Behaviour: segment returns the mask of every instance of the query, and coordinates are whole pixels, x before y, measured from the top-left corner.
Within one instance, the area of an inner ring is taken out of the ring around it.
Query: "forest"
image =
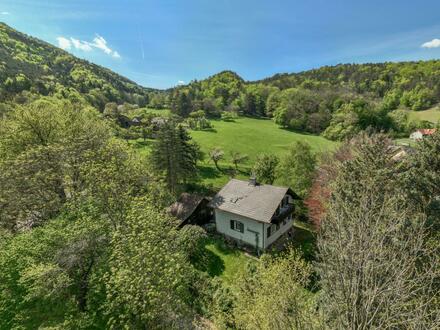
[[[410,121],[407,112],[430,108],[439,102],[439,61],[332,66],[297,74],[278,75],[258,82],[247,82],[231,71],[165,91],[144,88],[106,69],[73,57],[65,52],[0,23],[0,329],[439,329],[440,321],[440,131],[413,144],[403,158],[394,157],[403,148],[394,141],[416,127],[432,127],[436,124]],[[201,162],[210,162],[213,171],[226,177],[254,174],[257,182],[291,187],[300,197],[295,210],[296,235],[283,250],[267,250],[261,255],[243,252],[198,225],[178,226],[180,222],[166,211],[182,192],[194,192],[212,197],[216,188],[201,181]],[[193,132],[215,133],[215,120],[224,126],[241,124],[240,118],[250,118],[277,126],[282,138],[300,131],[324,136],[311,139],[296,138],[288,146],[280,145],[276,154],[270,149],[254,157],[232,148],[228,154],[217,146],[206,151]],[[135,144],[148,145],[148,152],[139,152]],[[327,147],[324,151],[311,144],[313,140]],[[227,257],[219,261],[217,249]],[[221,162],[230,159],[229,169]],[[334,144],[324,138],[341,141]]]

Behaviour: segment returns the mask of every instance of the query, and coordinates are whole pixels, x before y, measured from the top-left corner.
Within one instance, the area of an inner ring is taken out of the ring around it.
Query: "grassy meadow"
[[[440,119],[440,106],[437,106],[430,109],[421,111],[409,111],[409,118],[412,120],[429,121],[435,123],[437,123]]]
[[[339,144],[319,136],[298,133],[284,129],[279,128],[272,120],[241,117],[232,121],[212,120],[212,129],[201,131],[190,131],[191,136],[200,145],[202,150],[205,154],[205,158],[199,165],[202,182],[206,184],[210,184],[215,188],[219,188],[225,184],[229,179],[229,175],[230,171],[234,166],[231,161],[231,152],[238,152],[248,155],[249,159],[244,163],[239,166],[238,178],[248,178],[250,169],[259,153],[271,153],[281,156],[286,152],[289,146],[296,141],[304,141],[310,144],[314,152],[318,153],[334,149]],[[223,172],[218,171],[212,162],[209,158],[209,151],[215,147],[220,147],[224,152],[224,159],[218,163]],[[142,140],[138,140],[133,145],[141,152],[147,153],[154,141],[147,141],[145,144]]]
[[[206,156],[204,161],[200,163],[200,167],[201,173],[204,183],[211,184],[217,188],[225,184],[229,179],[228,175],[221,173],[215,168],[208,155],[209,151],[215,147],[221,148],[224,152],[224,159],[218,163],[220,168],[226,171],[234,167],[231,161],[231,152],[238,152],[248,155],[249,159],[239,167],[240,173],[236,176],[243,178],[248,178],[248,172],[252,166],[258,154],[265,153],[271,153],[281,156],[286,152],[289,146],[296,141],[304,141],[310,144],[313,150],[318,153],[329,150],[333,150],[337,144],[322,137],[313,135],[302,134],[279,128],[272,120],[241,117],[231,121],[226,121],[216,120],[212,121],[213,128],[211,130],[197,131],[191,131],[192,137],[201,147]]]

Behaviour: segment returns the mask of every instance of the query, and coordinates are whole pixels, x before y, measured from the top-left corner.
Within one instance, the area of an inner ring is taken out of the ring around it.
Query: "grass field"
[[[235,277],[236,278],[238,273],[242,272],[249,263],[258,262],[258,258],[249,256],[242,251],[238,249],[227,246],[222,239],[210,237],[205,241],[205,255],[197,261],[196,266],[200,270],[205,271],[212,277],[219,277],[227,284],[231,284]],[[313,260],[315,241],[315,237],[314,230],[309,225],[296,221],[295,222],[295,229],[292,241],[294,247],[302,251],[306,260]]]
[[[421,111],[408,111],[409,115],[410,120],[418,120],[429,121],[435,123],[437,123],[440,119],[440,107],[438,106],[437,106],[430,109]]]
[[[319,136],[298,133],[279,128],[272,120],[265,119],[246,118],[242,117],[230,122],[218,120],[212,121],[213,129],[208,131],[191,131],[192,138],[200,145],[202,149],[207,155],[212,148],[219,147],[225,151],[224,160],[219,162],[220,168],[225,169],[232,168],[231,156],[231,152],[239,152],[243,154],[247,154],[249,158],[247,162],[240,166],[241,172],[238,177],[245,178],[249,177],[247,173],[254,162],[258,154],[263,153],[270,153],[282,156],[293,142],[298,141],[304,141],[310,144],[314,152],[320,152],[333,150],[338,144]],[[228,176],[218,171],[206,156],[204,161],[200,164],[200,168],[204,183],[213,184],[214,187],[220,187],[228,181]]]
[[[239,166],[239,172],[235,177],[244,179],[248,178],[250,169],[259,153],[270,153],[282,156],[293,142],[298,141],[304,141],[310,144],[314,152],[318,153],[334,149],[338,144],[316,135],[302,134],[279,128],[272,120],[241,117],[231,121],[213,120],[211,121],[213,128],[209,130],[199,131],[190,131],[191,136],[200,145],[202,150],[205,154],[205,159],[199,163],[199,167],[202,183],[211,185],[215,188],[221,188],[229,179],[229,171],[234,167],[231,161],[231,152],[238,152],[248,155],[249,159],[244,163]],[[208,155],[210,150],[216,146],[224,150],[224,159],[218,163],[223,172],[218,171],[210,160]],[[139,140],[131,142],[138,151],[142,153],[148,153],[154,140],[143,141]],[[155,110],[158,111],[167,111],[165,110]]]

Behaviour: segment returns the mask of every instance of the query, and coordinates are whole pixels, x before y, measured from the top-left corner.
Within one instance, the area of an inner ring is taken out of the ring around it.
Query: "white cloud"
[[[3,12],[0,12],[1,15],[11,15],[10,12],[5,11],[1,11]]]
[[[428,42],[423,43],[421,46],[423,48],[436,48],[440,47],[440,39],[434,39]]]
[[[61,49],[66,50],[70,50],[71,48],[71,41],[68,39],[64,37],[57,37],[58,45]]]
[[[179,85],[185,85],[185,81],[181,80],[180,80],[176,83]]]
[[[70,38],[70,40],[75,48],[80,50],[88,52],[92,50],[90,43],[73,38]]]
[[[95,35],[97,36],[93,39],[93,43],[94,47],[95,47],[102,50],[107,54],[112,54],[112,50],[107,46],[107,41],[102,37],[98,35]]]
[[[96,35],[92,42],[76,39],[72,37],[68,38],[61,36],[57,38],[58,44],[59,47],[65,50],[69,50],[73,47],[74,49],[79,50],[86,52],[90,52],[94,49],[98,49],[111,56],[115,58],[121,58],[121,56],[118,52],[113,50],[107,45],[107,41],[100,35]]]

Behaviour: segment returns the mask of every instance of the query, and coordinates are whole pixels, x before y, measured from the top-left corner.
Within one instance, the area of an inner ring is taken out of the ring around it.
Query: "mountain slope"
[[[298,73],[286,74],[278,74],[272,77],[257,82],[277,87],[281,89],[296,87],[300,87],[312,89],[323,88],[344,89],[359,94],[368,95],[372,97],[382,98],[388,93],[395,91],[400,93],[407,92],[415,92],[425,89],[430,91],[434,100],[437,101],[440,99],[440,60],[432,60],[428,61],[372,63],[360,64],[341,64],[333,66],[326,66],[319,68]]]
[[[149,94],[154,90],[142,87],[110,70],[78,58],[60,49],[40,40],[26,35],[17,31],[3,23],[0,23],[0,101],[11,99],[19,95],[26,95],[30,93],[40,95],[60,95],[64,97],[73,99],[80,98],[99,109],[103,109],[107,102],[128,103],[138,104],[142,106],[148,103]]]

